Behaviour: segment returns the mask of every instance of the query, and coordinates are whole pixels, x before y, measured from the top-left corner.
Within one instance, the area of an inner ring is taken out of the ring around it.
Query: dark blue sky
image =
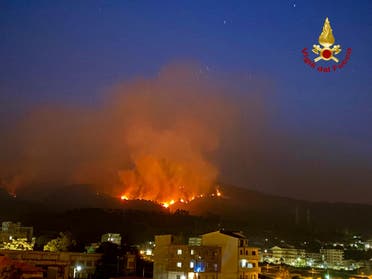
[[[31,104],[48,103],[67,103],[96,104],[109,88],[120,82],[140,76],[154,76],[165,65],[178,60],[193,60],[212,72],[238,73],[244,75],[263,78],[271,83],[274,93],[271,100],[278,128],[304,138],[324,139],[366,159],[370,167],[372,154],[372,74],[372,1],[170,1],[12,1],[0,1],[0,110],[3,120]],[[309,49],[317,42],[325,17],[329,17],[336,41],[344,49],[338,56],[343,58],[347,47],[352,48],[351,59],[343,69],[335,73],[319,73],[303,63],[301,51],[305,46]]]

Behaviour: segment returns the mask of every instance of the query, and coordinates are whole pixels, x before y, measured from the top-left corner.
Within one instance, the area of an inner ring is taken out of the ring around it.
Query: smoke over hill
[[[184,64],[174,64],[163,68],[155,78],[140,78],[123,83],[108,91],[99,104],[93,105],[44,104],[32,107],[15,123],[0,122],[2,137],[0,141],[0,184],[13,193],[21,187],[38,184],[49,186],[79,184],[93,185],[97,190],[118,197],[151,199],[162,203],[180,200],[190,200],[199,195],[215,191],[216,183],[220,182],[301,199],[372,203],[371,196],[366,194],[372,182],[372,166],[369,154],[361,154],[339,141],[314,133],[299,136],[281,122],[273,93],[263,81],[235,76],[220,76],[201,70],[200,65]]]
[[[219,175],[218,167],[213,160],[214,154],[219,150],[221,141],[230,136],[238,120],[238,106],[233,97],[239,92],[230,85],[202,75],[196,65],[174,65],[164,68],[155,79],[140,79],[120,85],[107,95],[102,105],[93,108],[62,105],[45,105],[33,108],[17,126],[11,142],[7,144],[6,157],[2,157],[0,175],[3,184],[11,191],[26,185],[42,183],[57,184],[92,184],[98,186],[99,190],[115,195],[124,195],[130,198],[136,198],[163,201],[184,199],[189,200],[212,189]],[[253,99],[244,105],[248,111],[259,111],[258,98],[253,93],[242,98],[247,101]]]

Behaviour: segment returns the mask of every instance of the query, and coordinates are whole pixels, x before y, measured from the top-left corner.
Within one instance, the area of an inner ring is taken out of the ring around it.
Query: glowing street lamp
[[[82,266],[80,265],[76,265],[74,268],[73,278],[77,278],[77,274],[82,270]]]

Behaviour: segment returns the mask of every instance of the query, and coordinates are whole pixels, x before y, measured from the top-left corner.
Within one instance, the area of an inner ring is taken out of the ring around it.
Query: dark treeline
[[[99,241],[102,234],[109,232],[120,233],[123,239],[123,244],[132,245],[153,239],[156,234],[180,234],[184,236],[197,235],[222,228],[243,231],[250,238],[263,238],[275,236],[279,238],[298,242],[312,240],[318,240],[314,245],[314,252],[319,248],[317,243],[321,242],[342,240],[354,234],[360,234],[365,237],[371,237],[372,227],[372,206],[353,204],[312,203],[267,195],[255,192],[244,190],[234,193],[234,188],[230,188],[230,192],[228,198],[195,200],[189,204],[180,205],[181,209],[173,212],[149,201],[131,201],[113,209],[93,207],[58,210],[43,202],[37,201],[32,202],[13,197],[0,189],[0,221],[13,221],[34,227],[36,236],[45,236],[47,240],[62,232],[70,232],[79,244],[81,250],[85,244]],[[60,199],[69,199],[66,195]]]

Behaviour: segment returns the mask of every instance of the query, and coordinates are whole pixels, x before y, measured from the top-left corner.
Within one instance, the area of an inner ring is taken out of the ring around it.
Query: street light
[[[78,273],[82,270],[82,266],[80,265],[76,265],[73,270],[73,278],[77,278],[77,273]]]

